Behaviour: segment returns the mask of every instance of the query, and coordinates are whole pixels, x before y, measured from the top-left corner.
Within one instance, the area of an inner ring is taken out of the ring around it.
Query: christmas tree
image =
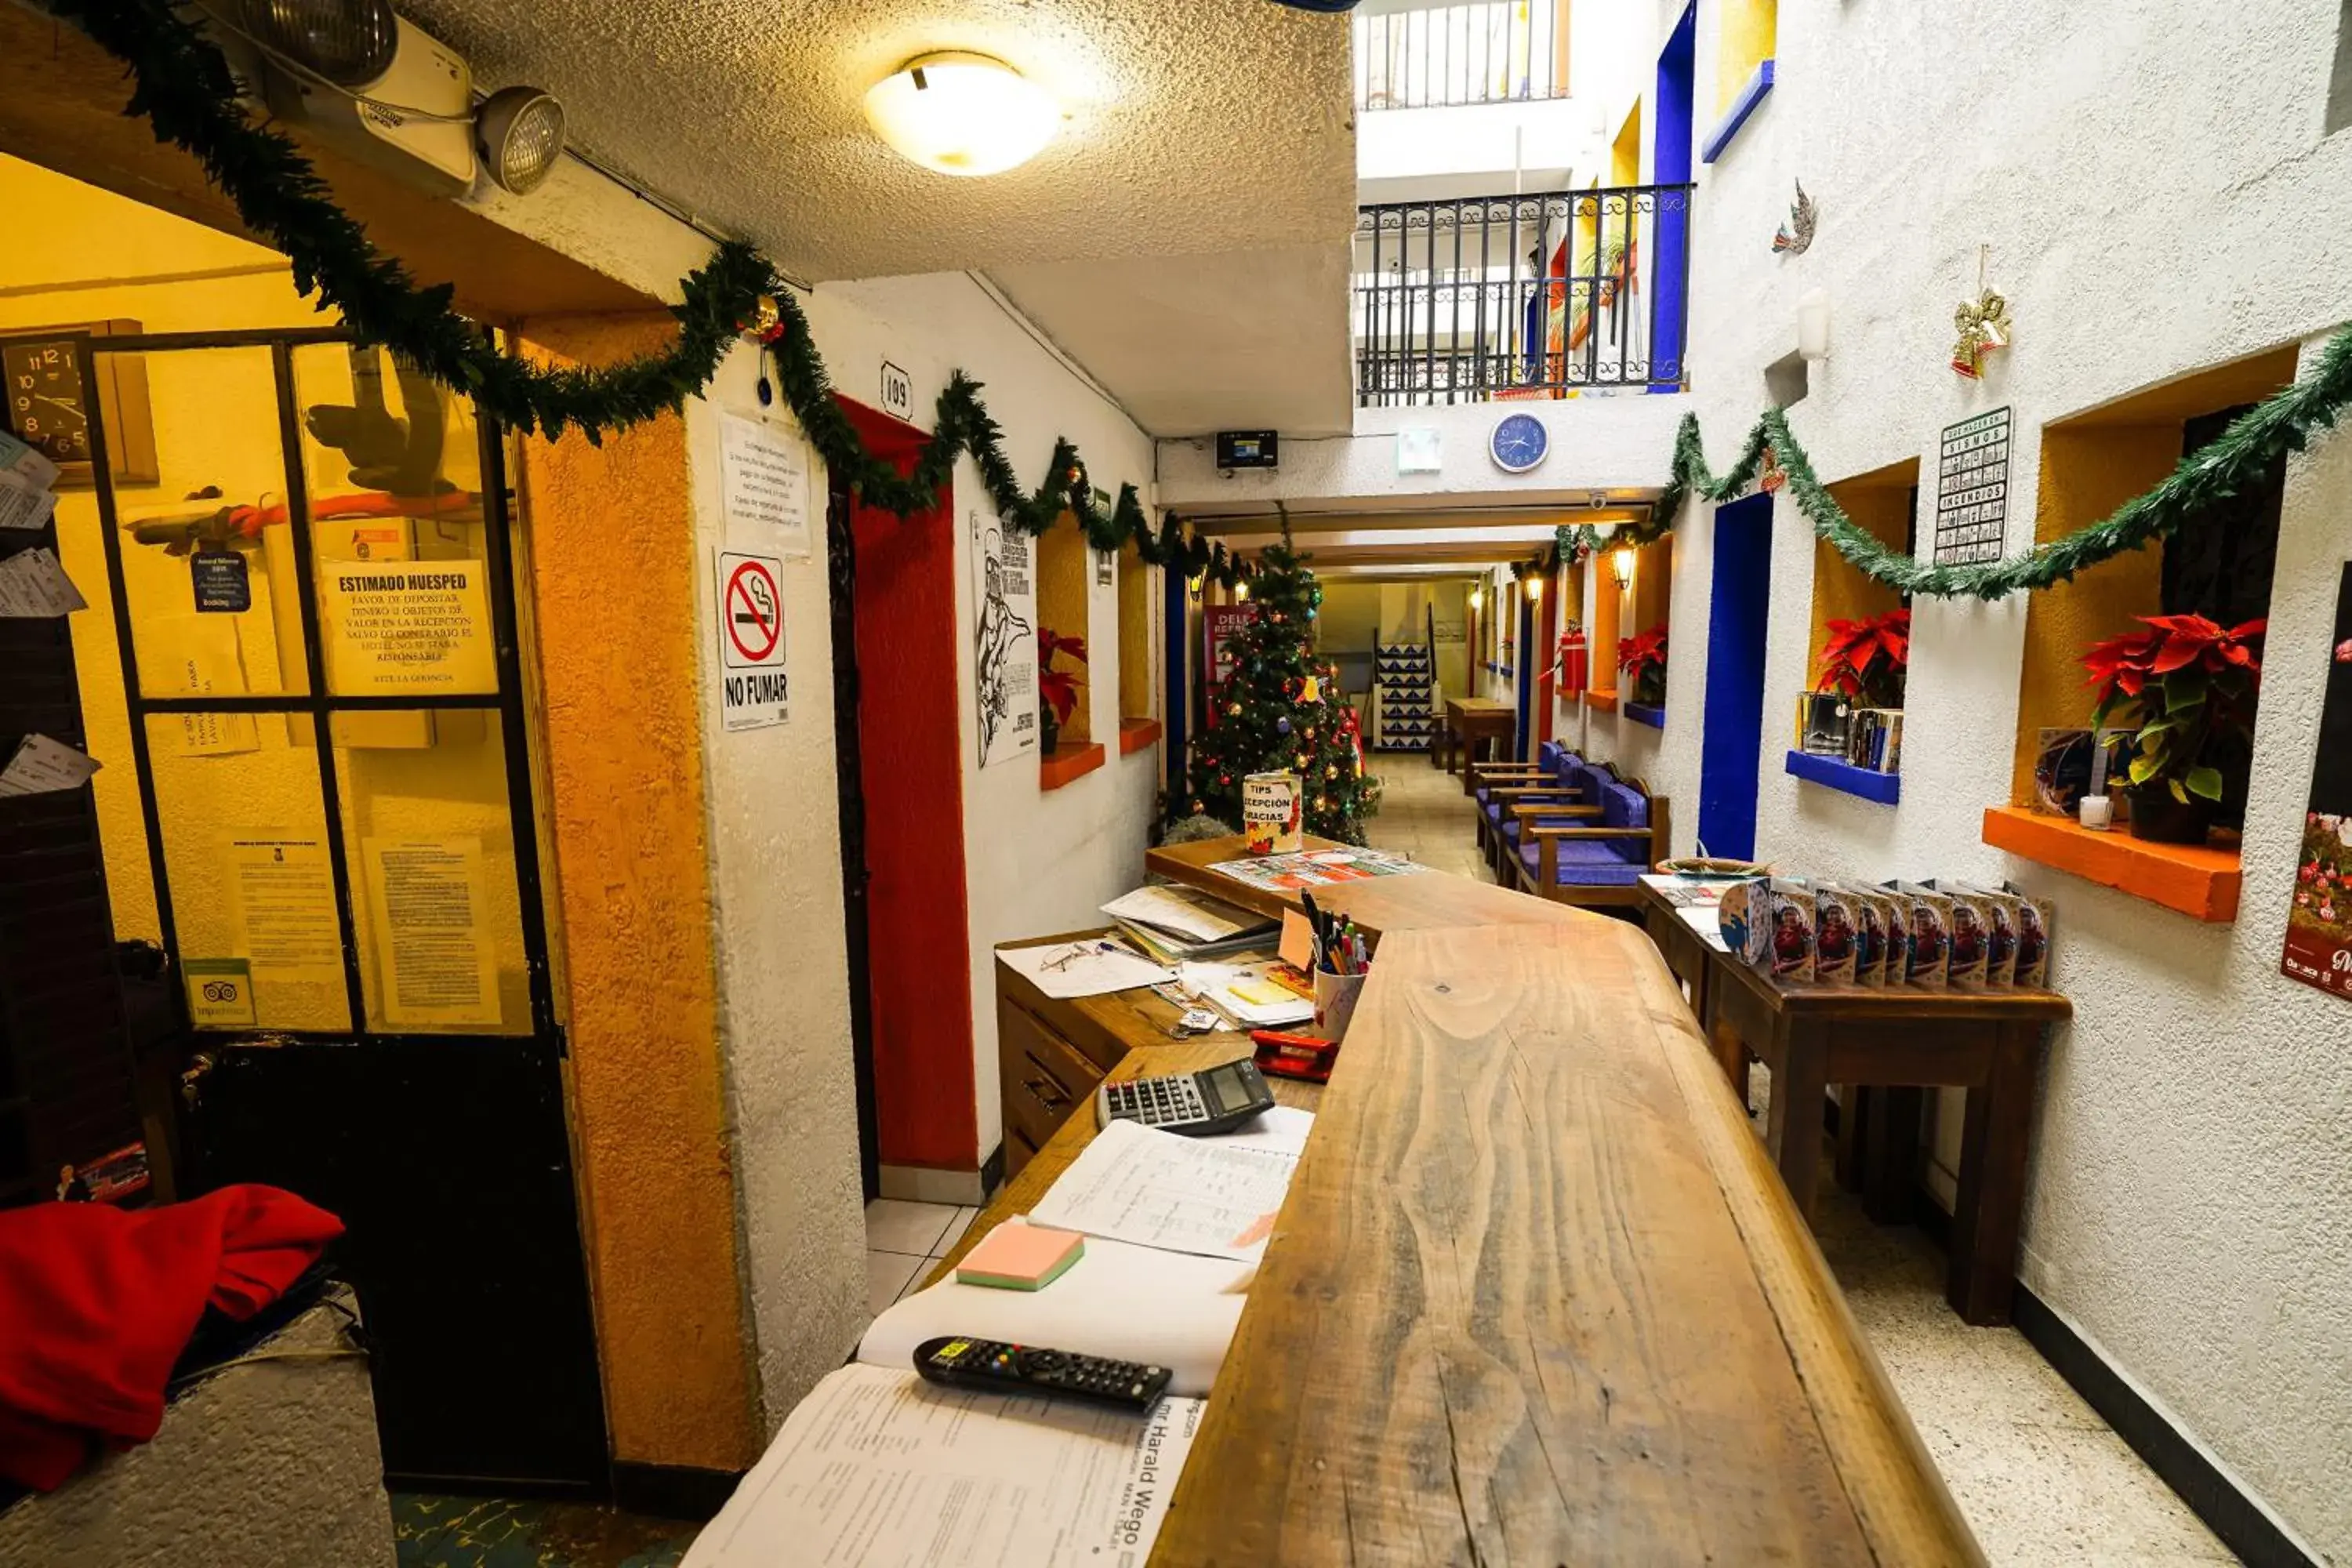
[[[1265,548],[1246,587],[1256,616],[1226,639],[1234,659],[1233,678],[1209,695],[1208,726],[1192,742],[1184,784],[1176,802],[1177,815],[1207,815],[1238,826],[1242,820],[1243,780],[1253,773],[1288,772],[1300,775],[1305,831],[1351,844],[1364,843],[1366,820],[1377,807],[1381,781],[1365,773],[1355,710],[1338,697],[1336,667],[1318,659],[1312,644],[1322,591],[1290,543],[1286,521],[1282,542]]]

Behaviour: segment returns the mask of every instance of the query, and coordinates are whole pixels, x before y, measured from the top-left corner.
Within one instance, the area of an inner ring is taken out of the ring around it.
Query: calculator
[[[1196,1072],[1103,1083],[1096,1095],[1098,1124],[1122,1119],[1186,1136],[1206,1136],[1234,1131],[1275,1105],[1274,1096],[1256,1066],[1246,1058]]]

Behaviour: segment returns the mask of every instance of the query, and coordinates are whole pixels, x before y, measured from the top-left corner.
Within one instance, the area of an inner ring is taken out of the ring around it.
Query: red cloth
[[[92,1438],[125,1445],[150,1439],[161,1425],[167,1379],[208,1303],[236,1320],[250,1318],[281,1295],[344,1227],[339,1219],[289,1193],[264,1185],[236,1185],[181,1204],[134,1211],[95,1203],[51,1203],[0,1213],[0,1475],[45,1491],[59,1485],[84,1460]]]

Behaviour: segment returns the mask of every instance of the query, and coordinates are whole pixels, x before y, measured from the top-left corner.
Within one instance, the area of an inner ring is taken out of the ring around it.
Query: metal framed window
[[[74,343],[86,385],[110,355],[145,355],[166,482],[176,491],[215,413],[187,395],[213,374],[256,390],[266,377],[274,411],[274,465],[251,440],[240,473],[134,518],[110,464],[102,419],[89,420],[92,470],[160,936],[184,977],[190,963],[246,962],[251,1019],[205,1016],[184,983],[180,1004],[207,1037],[341,1040],[562,1037],[550,965],[516,592],[516,545],[505,440],[493,420],[395,364],[403,415],[390,414],[382,361],[339,329],[80,336]],[[411,659],[417,631],[394,624],[355,641],[352,589],[379,590],[403,561],[416,574],[393,584],[448,583],[488,617],[488,649],[471,648],[472,678],[419,679],[416,689],[391,689],[430,659]],[[274,647],[278,668],[224,691],[194,655],[158,654],[156,625],[204,631],[215,645],[196,563],[209,555],[246,589],[232,642]],[[179,578],[156,563],[189,555],[195,611],[160,599]],[[256,864],[287,844],[317,846],[308,870]],[[435,794],[433,756],[452,774],[462,749],[465,786]],[[348,492],[327,496],[326,470],[347,461],[353,469]],[[464,1002],[463,966],[471,962],[490,1001]],[[266,817],[300,813],[274,851]],[[304,398],[315,387],[347,393],[348,405]],[[256,921],[277,921],[265,963]],[[327,952],[323,901],[331,893],[334,952]],[[272,973],[282,976],[282,1006],[269,1007]]]

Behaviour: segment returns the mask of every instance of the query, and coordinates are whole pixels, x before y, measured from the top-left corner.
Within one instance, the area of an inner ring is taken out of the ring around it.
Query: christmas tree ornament
[[[1773,448],[1768,444],[1763,449],[1758,481],[1759,490],[1766,495],[1777,493],[1787,484],[1787,476],[1780,467]]]
[[[1318,677],[1310,675],[1303,679],[1301,685],[1300,700],[1309,702],[1320,700],[1320,680]]]
[[[1292,727],[1291,721],[1286,718],[1281,718],[1276,721],[1276,729],[1278,732],[1286,735],[1291,732]]]
[[[2006,299],[1986,284],[1985,276],[1989,259],[1989,246],[1979,246],[1979,293],[1974,301],[1963,301],[1955,310],[1956,342],[1949,367],[1966,379],[1981,379],[1988,355],[2009,345],[2011,326]]]

